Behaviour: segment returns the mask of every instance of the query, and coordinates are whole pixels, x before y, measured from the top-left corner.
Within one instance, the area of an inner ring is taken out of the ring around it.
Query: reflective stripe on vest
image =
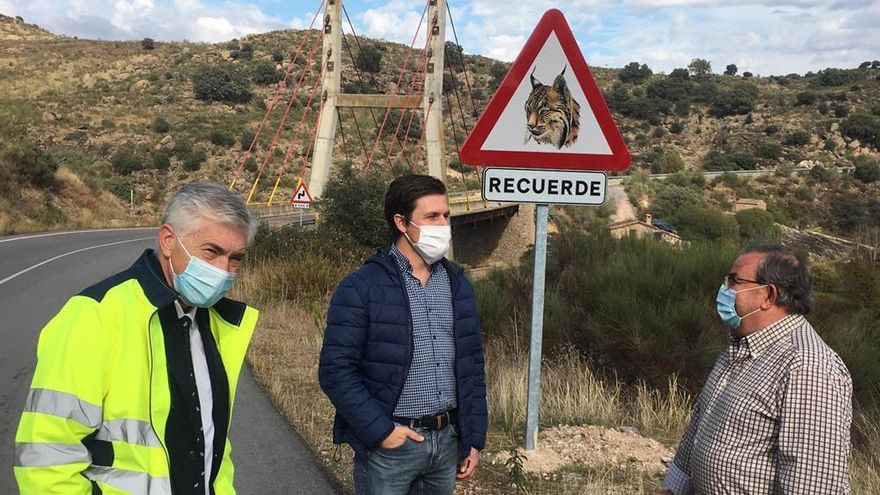
[[[82,473],[89,480],[106,484],[123,491],[136,495],[172,495],[170,477],[166,476],[161,477],[151,476],[148,473],[101,466],[91,466]]]
[[[82,400],[73,394],[49,389],[33,388],[29,392],[24,411],[51,415],[71,420],[89,428],[96,429],[101,425],[103,414],[103,407]]]
[[[15,456],[14,467],[41,467],[79,463],[91,463],[91,456],[87,449],[82,443],[74,444],[43,443],[16,442],[15,447]]]
[[[122,442],[150,447],[163,447],[159,439],[152,427],[150,423],[132,419],[118,419],[103,422],[95,437],[100,440]]]

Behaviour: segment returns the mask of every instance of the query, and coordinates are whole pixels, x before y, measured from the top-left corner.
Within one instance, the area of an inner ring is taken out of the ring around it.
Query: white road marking
[[[22,236],[0,239],[0,243],[11,242],[21,240],[71,234],[88,233],[103,232],[122,231],[153,230],[157,227],[145,227],[143,228],[127,228],[105,229],[82,230],[76,231],[70,231],[46,233]]]
[[[121,241],[83,248],[62,254],[53,257],[31,266],[0,280],[0,285],[5,283],[27,272],[51,262],[67,256],[90,250],[122,244],[135,242],[153,239],[153,236]]]

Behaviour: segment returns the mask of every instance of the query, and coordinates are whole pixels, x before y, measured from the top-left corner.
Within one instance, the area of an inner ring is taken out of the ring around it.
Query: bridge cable
[[[290,111],[295,101],[305,76],[310,70],[316,49],[323,41],[323,30],[321,37],[316,39],[315,43],[311,49],[309,55],[298,80],[295,88],[289,100],[269,147],[266,152],[265,156],[246,201],[249,204],[257,187],[259,181],[271,157]],[[322,65],[322,72],[322,76],[324,68]],[[324,66],[327,65],[325,60]],[[320,81],[320,75],[318,80]]]
[[[397,81],[394,88],[394,94],[396,95],[400,87],[407,68],[408,62],[414,48],[414,46],[429,7],[429,3],[426,1],[425,6],[416,31],[414,35],[408,51],[401,66],[401,70]],[[385,125],[387,122],[390,111],[390,107],[386,107],[385,114],[382,123],[379,127],[377,134],[377,140],[374,144],[373,149],[368,159],[366,169],[369,169],[372,163],[377,147],[378,140],[384,130]],[[430,39],[431,34],[426,32],[426,46]]]
[[[229,187],[230,191],[234,187],[235,183],[242,172],[245,164],[251,154],[261,132],[268,120],[269,116],[278,103],[280,94],[286,86],[286,82],[296,64],[306,40],[312,36],[312,29],[320,12],[322,11],[326,0],[323,0],[320,6],[312,20],[307,32],[302,38],[298,47],[288,66],[287,70],[281,81],[276,85],[275,93],[252,140],[238,165],[234,178]]]
[[[426,40],[426,45],[418,59],[413,77],[411,78],[407,96],[411,96],[414,91],[421,97],[424,92],[424,81],[426,77],[428,63],[427,50],[430,43],[430,34]],[[405,150],[415,113],[415,109],[408,109],[410,113],[410,117],[400,149],[395,160],[398,162]],[[399,136],[400,129],[407,110],[402,110],[396,127],[394,132],[395,136]],[[415,167],[415,163],[409,163],[410,169],[414,171]],[[419,82],[421,82],[421,88],[415,90]],[[421,78],[416,76],[422,76]]]
[[[360,70],[357,66],[354,54],[350,44],[343,34],[343,42],[350,56],[354,70],[362,89],[364,86],[364,81]],[[352,23],[349,17],[346,9],[344,3],[342,4],[343,11],[351,30],[360,54],[363,55],[363,50]],[[369,108],[369,112],[373,121],[375,127],[378,128],[379,124],[373,108]],[[381,91],[379,83],[376,79],[374,74],[369,73],[373,81],[377,94]],[[363,144],[363,139],[360,128],[357,124],[357,119],[355,109],[351,107],[351,111],[356,123],[357,128]],[[387,148],[383,137],[381,144],[384,152]],[[368,155],[366,146],[362,144],[365,157]],[[388,166],[391,166],[390,161]]]

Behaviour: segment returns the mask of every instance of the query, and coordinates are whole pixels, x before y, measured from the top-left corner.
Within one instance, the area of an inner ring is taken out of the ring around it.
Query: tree
[[[640,64],[637,62],[631,62],[618,72],[618,79],[622,82],[627,83],[638,84],[649,78],[653,73],[651,69],[645,64]]]
[[[861,69],[866,69],[870,68],[871,64],[871,62],[869,61],[865,61],[860,64],[858,68]]]
[[[874,60],[873,62],[872,60],[871,67],[872,69],[876,69],[880,68],[880,61],[876,60]]]
[[[444,45],[444,50],[445,64],[457,72],[461,71],[464,67],[464,61],[462,47],[451,41],[447,41]]]
[[[662,218],[668,218],[682,210],[704,205],[705,203],[701,193],[692,188],[671,185],[658,192],[651,204],[651,209],[656,216]]]
[[[738,71],[737,65],[733,64],[728,64],[725,69],[724,74],[724,75],[729,76],[735,76]]]
[[[713,242],[724,240],[732,240],[736,238],[738,233],[738,227],[736,221],[728,215],[706,205],[697,205],[682,209],[672,216],[670,220],[685,240],[705,240]]]
[[[711,100],[710,112],[713,116],[720,117],[735,115],[742,115],[750,113],[753,109],[755,101],[758,95],[757,88],[750,83],[744,82],[733,88],[719,92]]]
[[[215,101],[231,103],[246,103],[250,101],[252,96],[249,88],[249,84],[246,76],[234,67],[228,64],[212,65],[206,65],[199,66],[194,72],[192,78],[194,97],[199,100],[208,101]]]
[[[125,147],[117,150],[111,157],[111,167],[114,172],[120,175],[129,175],[134,172],[143,169],[143,164],[140,157],[131,148]]]
[[[745,78],[749,78],[753,77],[753,74],[751,72],[747,71],[746,71],[742,73],[742,77]]]
[[[860,198],[856,196],[848,194],[843,194],[832,199],[830,205],[831,221],[836,228],[841,232],[847,234],[851,234],[855,232],[857,228],[865,224],[866,220],[866,207]]]
[[[328,182],[319,203],[321,211],[321,226],[348,235],[362,246],[377,248],[389,242],[389,232],[384,215],[384,192],[387,187],[385,182],[379,174],[371,173],[363,173],[355,169],[350,162],[343,161]],[[359,219],[353,223],[352,218]]]
[[[689,63],[688,68],[689,73],[695,77],[700,78],[708,77],[711,73],[711,65],[709,61],[704,59],[696,58]]]
[[[144,38],[141,42],[142,49],[145,50],[153,50],[155,47],[155,43],[153,39],[151,38]]]
[[[688,79],[689,75],[688,70],[683,68],[677,68],[669,73],[669,78],[676,79]]]

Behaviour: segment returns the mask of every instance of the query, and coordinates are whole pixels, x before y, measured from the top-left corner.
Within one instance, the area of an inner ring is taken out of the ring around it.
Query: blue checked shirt
[[[400,397],[393,414],[404,418],[418,418],[455,408],[457,404],[455,374],[455,344],[453,328],[453,314],[451,288],[447,272],[442,263],[434,263],[426,287],[412,274],[412,268],[406,256],[401,253],[396,246],[392,244],[391,251],[401,272],[412,318],[414,352],[406,380]]]

